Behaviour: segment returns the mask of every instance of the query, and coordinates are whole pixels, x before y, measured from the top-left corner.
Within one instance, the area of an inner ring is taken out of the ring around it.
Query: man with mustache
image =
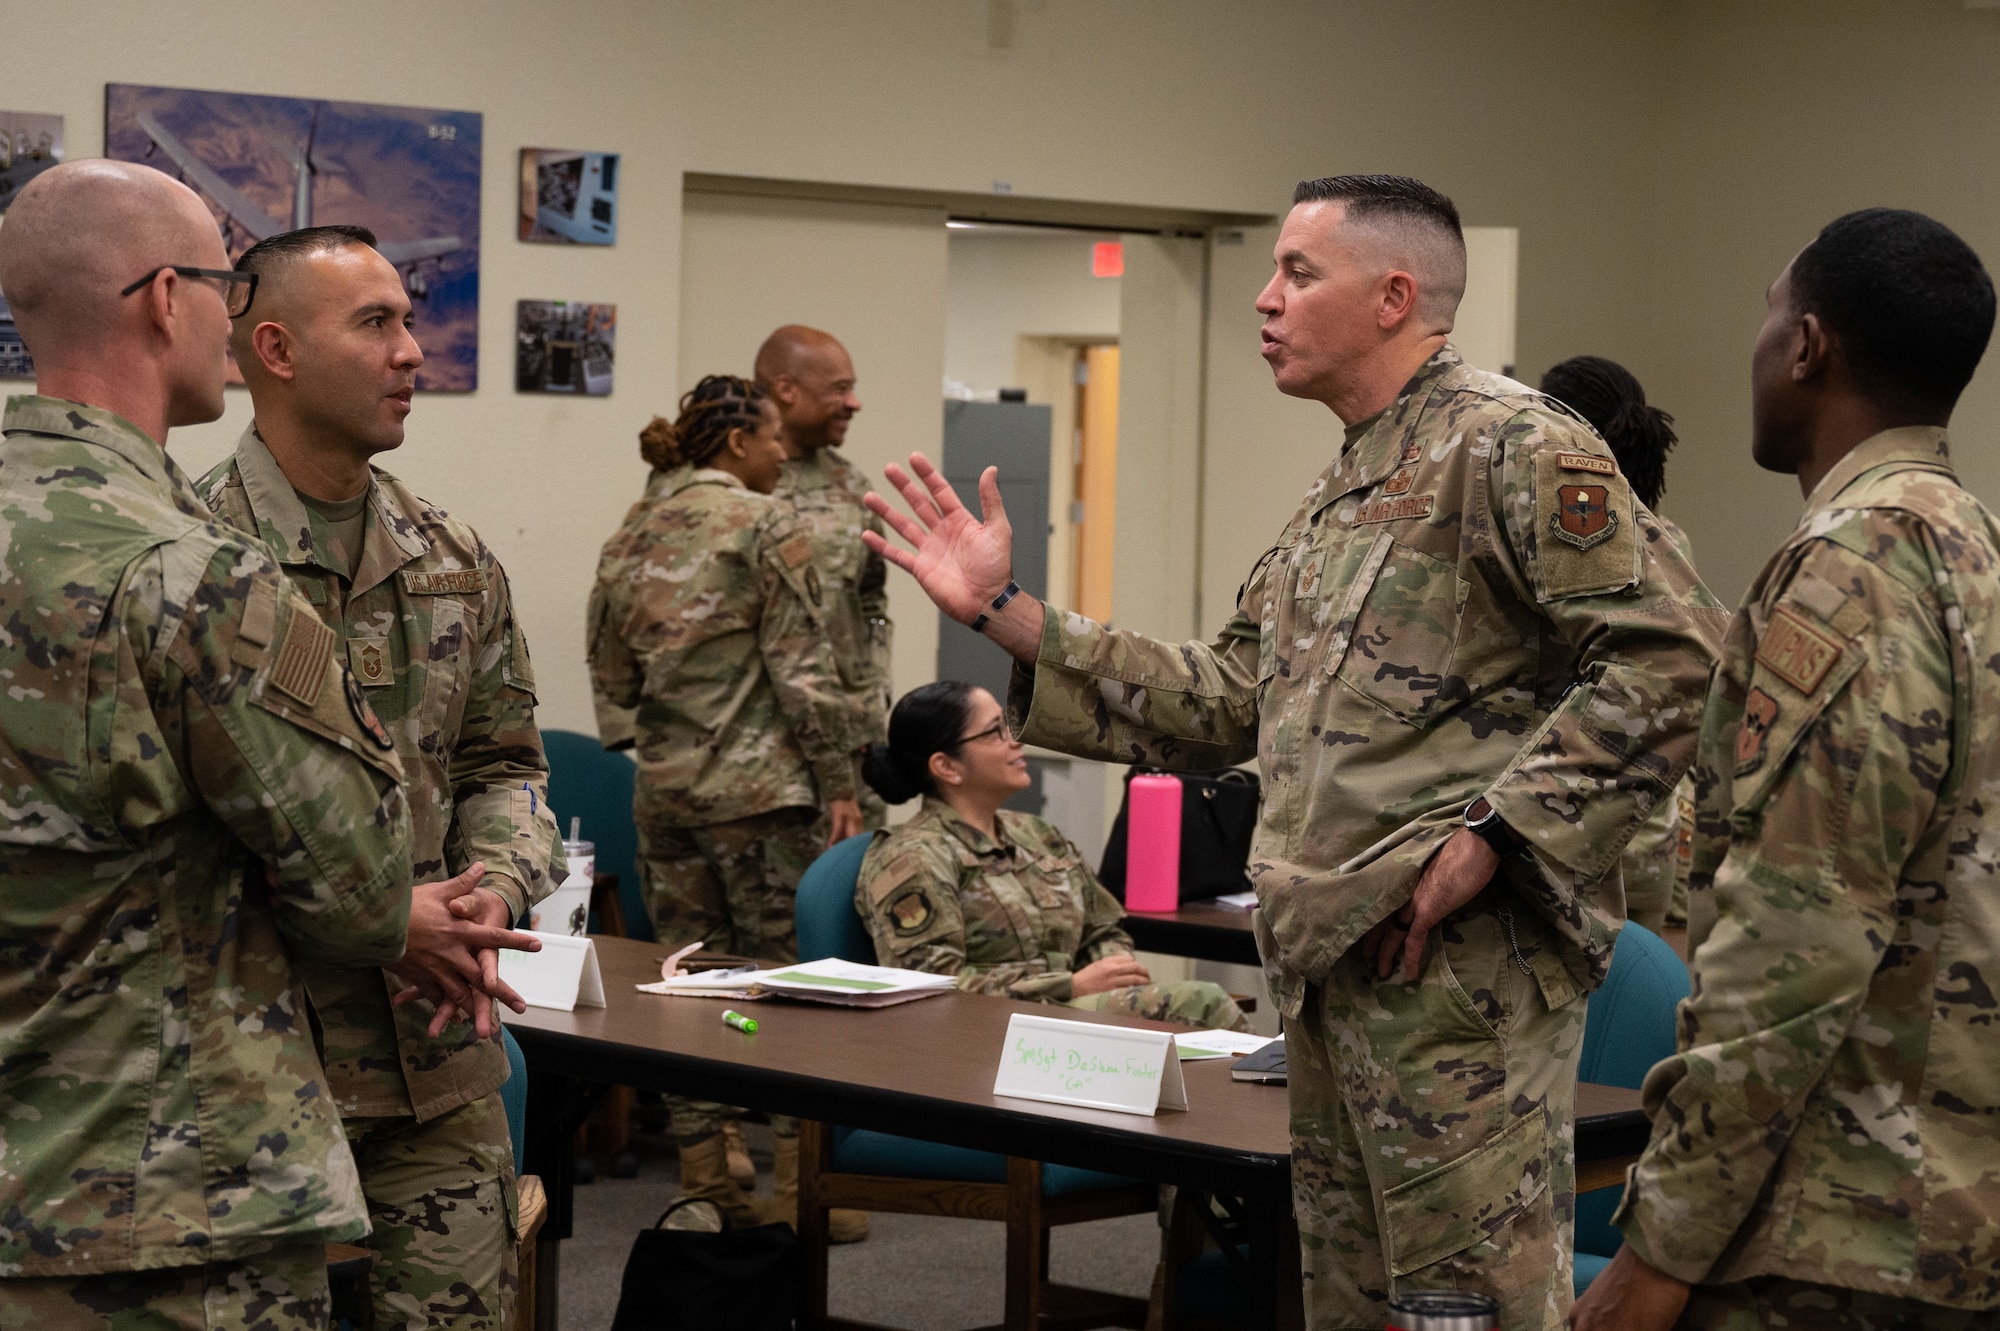
[[[523,1004],[498,977],[493,938],[550,889],[560,841],[546,802],[547,767],[534,717],[534,677],[502,567],[476,533],[369,463],[374,454],[400,447],[421,354],[408,329],[412,309],[399,276],[363,228],[331,226],[275,235],[248,249],[236,266],[260,277],[255,302],[234,320],[232,343],[251,393],[256,417],[232,455],[198,485],[217,516],[260,537],[340,638],[339,650],[402,760],[411,804],[415,884],[407,955],[393,973],[313,964],[302,971],[323,1026],[328,1079],[352,1143],[372,1223],[374,1327],[501,1328],[509,1318],[515,1283],[515,1243],[508,1224],[513,1152],[498,1088],[509,1072],[491,1001]],[[437,1006],[406,1003],[405,982],[428,973],[450,998]],[[530,937],[500,933],[503,946],[532,946]]]

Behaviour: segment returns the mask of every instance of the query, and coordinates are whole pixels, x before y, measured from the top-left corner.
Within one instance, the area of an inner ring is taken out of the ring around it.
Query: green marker
[[[742,1032],[749,1034],[756,1034],[758,1027],[757,1021],[732,1010],[725,1010],[722,1015],[723,1021],[728,1025]]]

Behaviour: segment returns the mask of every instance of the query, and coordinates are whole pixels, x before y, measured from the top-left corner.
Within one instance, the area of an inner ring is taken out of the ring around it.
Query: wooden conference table
[[[1189,902],[1173,913],[1128,912],[1120,923],[1140,951],[1257,967],[1261,965],[1250,913],[1217,906],[1211,901]]]
[[[1287,1104],[1283,1089],[1233,1082],[1226,1059],[1183,1063],[1189,1110],[1147,1117],[995,1097],[991,1089],[1008,1020],[1016,1011],[1049,1015],[1048,1007],[958,992],[870,1012],[786,1001],[755,1004],[760,1031],[747,1037],[722,1023],[720,1001],[638,994],[632,986],[658,977],[661,947],[602,935],[596,939],[609,1007],[569,1012],[537,1008],[506,1018],[530,1065],[526,1166],[544,1180],[550,1208],[538,1250],[538,1325],[555,1326],[560,1241],[572,1232],[575,1130],[607,1083],[691,1095],[791,1115],[1196,1188],[1249,1201],[1253,1327],[1297,1324],[1298,1254],[1291,1227]],[[1635,1154],[1647,1137],[1636,1091],[1583,1086],[1575,1131],[1580,1164]],[[1071,1010],[1064,1016],[1125,1025],[1159,1025]]]

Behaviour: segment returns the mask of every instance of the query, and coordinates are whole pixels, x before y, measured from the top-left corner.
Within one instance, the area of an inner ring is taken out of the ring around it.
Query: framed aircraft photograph
[[[565,244],[611,245],[615,243],[619,154],[586,152],[564,149],[522,148],[519,235],[522,241]]]
[[[105,156],[156,167],[192,187],[214,212],[232,259],[269,235],[312,225],[364,225],[377,236],[377,249],[401,272],[414,308],[414,335],[426,359],[416,378],[419,390],[469,392],[477,388],[479,227],[482,129],[481,113],[113,83],[106,86]]]
[[[521,300],[517,308],[516,388],[520,392],[605,396],[612,392],[616,305],[565,301]]]

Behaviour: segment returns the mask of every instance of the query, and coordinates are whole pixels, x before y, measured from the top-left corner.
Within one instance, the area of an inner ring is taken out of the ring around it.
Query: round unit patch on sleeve
[[[898,937],[913,937],[922,933],[937,916],[926,887],[915,887],[907,890],[890,902],[886,909]]]
[[[341,673],[348,707],[356,722],[378,748],[386,751],[394,748],[393,739],[368,703],[356,678],[350,671],[343,669]]]

